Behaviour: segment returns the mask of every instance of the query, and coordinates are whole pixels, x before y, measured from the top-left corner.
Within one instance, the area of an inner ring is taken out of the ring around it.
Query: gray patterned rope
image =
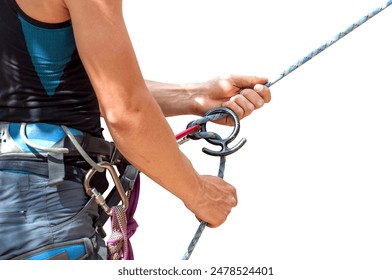
[[[353,24],[348,27],[343,31],[334,36],[333,38],[313,51],[281,73],[279,77],[271,82],[264,84],[269,87],[288,75],[301,66],[332,45],[363,24],[373,17],[378,14],[392,4],[392,0],[390,0],[382,6],[374,10],[363,17]]]
[[[182,259],[183,260],[189,260],[189,259],[195,248],[204,230],[207,225],[207,222],[203,221],[201,221],[197,230],[187,249],[187,250]]]
[[[223,118],[227,116],[226,114],[220,113],[216,113],[218,114],[213,114],[206,116],[204,116],[192,122],[191,122],[189,126],[200,125],[207,123],[209,121],[215,121],[215,120]],[[201,137],[199,138],[204,138],[202,137]],[[196,133],[192,134],[193,135]]]
[[[183,255],[182,260],[189,260],[189,259],[195,248],[203,232],[207,225],[207,222],[203,221],[201,221],[189,245],[185,254]],[[216,138],[220,139],[221,138],[217,133],[211,132],[198,132],[193,134],[198,138],[205,138],[203,139],[212,138]],[[221,155],[218,173],[218,177],[223,178],[224,176],[225,165],[226,161],[226,157]],[[212,120],[209,115],[207,117],[199,119],[194,122],[195,123],[199,124],[199,125],[211,120]],[[227,116],[224,114],[215,114],[213,119],[221,118]],[[221,117],[215,117],[219,115]]]

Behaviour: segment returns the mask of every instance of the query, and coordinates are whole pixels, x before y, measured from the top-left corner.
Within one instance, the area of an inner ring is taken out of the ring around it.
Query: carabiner
[[[214,138],[205,138],[206,141],[214,145],[222,146],[220,151],[214,151],[207,148],[203,148],[202,151],[207,154],[213,156],[226,156],[231,154],[237,151],[246,143],[246,139],[242,138],[234,147],[231,148],[227,146],[238,136],[240,128],[240,122],[238,117],[235,112],[230,109],[226,107],[217,107],[219,108],[214,108],[208,111],[205,115],[206,117],[220,114],[225,115],[229,115],[232,119],[234,123],[234,128],[232,132],[228,137],[224,139]],[[207,132],[206,123],[204,123],[200,125],[201,127],[201,132]]]
[[[93,168],[91,168],[87,173],[85,177],[84,183],[84,187],[87,194],[91,197],[95,199],[98,205],[100,205],[107,215],[112,216],[112,210],[107,204],[102,194],[96,189],[90,187],[90,181],[93,176],[98,170]],[[122,202],[122,206],[125,212],[127,209],[129,204],[127,194],[126,194],[119,178],[113,166],[108,162],[101,162],[96,164],[109,171]]]

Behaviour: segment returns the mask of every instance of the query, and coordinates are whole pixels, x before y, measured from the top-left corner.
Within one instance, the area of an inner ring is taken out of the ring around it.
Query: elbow
[[[130,131],[134,131],[139,129],[143,122],[148,116],[149,110],[147,109],[145,104],[130,104],[126,102],[118,102],[115,104],[111,104],[111,106],[103,106],[101,109],[101,114],[112,136],[114,136],[113,133],[120,135],[129,133]]]
[[[135,113],[133,112],[129,109],[118,106],[101,109],[101,115],[105,121],[106,124],[110,131],[117,131],[122,130],[127,128],[125,127],[132,125],[132,121],[130,121],[135,119]]]

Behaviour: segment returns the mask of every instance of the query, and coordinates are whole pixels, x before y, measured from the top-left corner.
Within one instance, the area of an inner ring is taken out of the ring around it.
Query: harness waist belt
[[[33,142],[47,148],[67,148],[69,151],[64,155],[69,156],[76,156],[80,155],[75,146],[66,135],[60,126],[40,123],[36,123],[32,124],[28,124],[25,131],[26,137]],[[14,156],[33,157],[45,157],[49,154],[44,151],[35,149],[27,145],[20,134],[21,124],[17,123],[10,123],[0,122],[0,157]],[[92,136],[88,134],[75,129],[70,129],[74,136],[85,151],[90,155],[102,156],[109,159],[115,151],[115,147],[113,143],[109,142],[102,138]]]
[[[16,161],[35,161],[39,162],[46,161],[47,165],[49,180],[49,185],[53,185],[60,184],[64,179],[65,174],[64,161],[64,157],[80,157],[81,154],[64,131],[61,126],[41,123],[35,123],[27,124],[0,122],[0,160],[1,164],[0,169],[12,170],[14,165],[20,171],[31,171],[29,170],[20,170],[23,164],[17,164]],[[125,162],[125,160],[115,147],[114,143],[109,142],[102,138],[92,136],[75,129],[69,129],[77,142],[81,147],[89,156],[116,163]],[[33,143],[40,147],[44,147],[46,150],[41,150],[33,147],[29,143]],[[49,152],[47,150],[63,149],[66,152]],[[26,162],[24,166],[29,165]],[[9,166],[5,166],[8,162]]]

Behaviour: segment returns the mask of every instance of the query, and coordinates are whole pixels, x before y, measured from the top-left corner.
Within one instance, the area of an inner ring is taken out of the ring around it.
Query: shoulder
[[[30,17],[38,21],[48,23],[57,23],[64,22],[70,20],[70,16],[64,0],[37,0],[33,1],[27,0],[10,0],[15,2],[23,12]]]
[[[75,13],[81,14],[85,14],[86,16],[97,13],[104,13],[105,16],[110,18],[111,16],[121,14],[122,6],[122,0],[82,0],[84,1],[78,0],[57,0],[62,1],[64,5],[71,15]]]

